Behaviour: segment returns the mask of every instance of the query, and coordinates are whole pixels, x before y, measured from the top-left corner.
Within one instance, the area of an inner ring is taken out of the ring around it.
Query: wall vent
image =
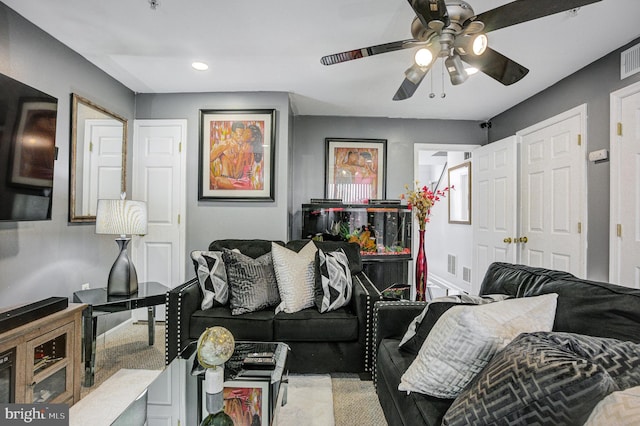
[[[467,267],[463,267],[462,269],[463,277],[463,281],[467,282],[471,282],[471,269]]]
[[[640,72],[640,43],[620,53],[621,55],[621,80],[639,72]]]
[[[448,264],[447,271],[451,274],[455,276],[456,274],[456,262],[457,260],[455,255],[449,254],[448,257]]]

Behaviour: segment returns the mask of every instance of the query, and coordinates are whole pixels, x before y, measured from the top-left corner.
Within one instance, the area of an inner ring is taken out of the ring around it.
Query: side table
[[[83,312],[83,359],[85,375],[84,380],[84,387],[91,387],[94,383],[97,324],[98,317],[112,313],[132,310],[144,307],[148,307],[148,327],[149,345],[154,345],[155,327],[155,306],[165,303],[168,287],[157,282],[143,282],[138,284],[138,292],[128,296],[107,296],[107,287],[77,291],[73,293],[73,301],[77,303],[84,303],[88,306]]]

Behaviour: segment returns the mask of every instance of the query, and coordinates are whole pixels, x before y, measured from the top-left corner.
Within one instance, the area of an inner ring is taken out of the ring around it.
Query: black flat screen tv
[[[57,111],[57,99],[45,93],[0,73],[0,221],[30,221],[51,219],[54,167],[56,152],[55,142]]]

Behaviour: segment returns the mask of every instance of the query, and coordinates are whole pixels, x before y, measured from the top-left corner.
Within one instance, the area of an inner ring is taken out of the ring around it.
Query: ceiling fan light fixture
[[[445,66],[449,74],[452,85],[458,85],[464,83],[468,77],[468,75],[460,58],[461,57],[456,54],[448,57],[445,61]]]
[[[421,67],[417,64],[413,64],[412,66],[408,68],[405,72],[405,76],[407,80],[416,85],[417,85],[421,82],[425,75],[428,70],[428,67]]]
[[[431,65],[433,61],[434,57],[433,53],[427,48],[424,47],[417,50],[414,57],[415,63],[420,67],[427,67]]]

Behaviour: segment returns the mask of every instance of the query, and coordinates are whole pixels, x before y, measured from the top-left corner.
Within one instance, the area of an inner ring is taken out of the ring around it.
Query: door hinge
[[[582,223],[580,222],[578,222],[578,233],[581,234],[582,232]]]
[[[581,146],[582,144],[582,135],[580,134],[577,135],[578,141],[577,140],[578,146]]]
[[[182,151],[182,142],[179,142],[179,153],[183,152]]]
[[[618,237],[622,237],[622,226],[621,224],[617,224],[616,229],[617,238]]]
[[[89,145],[89,151],[92,152],[93,152],[93,142],[90,142]]]
[[[181,222],[181,216],[182,215],[178,214],[177,222],[179,226]]]
[[[622,136],[622,122],[618,122],[617,125],[617,134],[618,136]]]

